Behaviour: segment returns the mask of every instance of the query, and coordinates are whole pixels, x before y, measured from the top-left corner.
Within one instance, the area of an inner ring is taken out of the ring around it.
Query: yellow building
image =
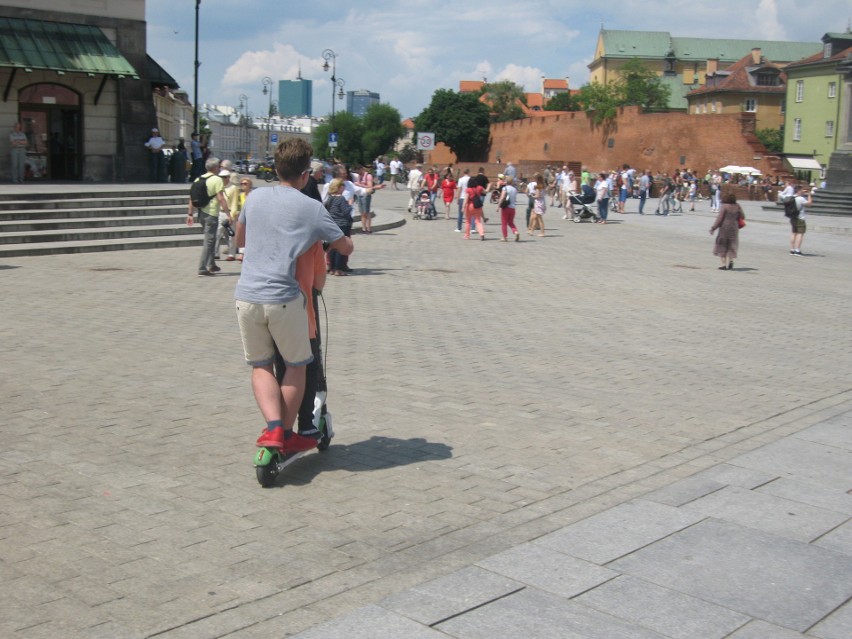
[[[784,123],[784,113],[786,86],[786,76],[781,66],[763,58],[760,48],[754,48],[752,52],[724,70],[714,69],[715,61],[709,61],[704,85],[687,93],[688,113],[696,115],[706,115],[740,113],[755,113],[755,129],[780,129]]]
[[[807,57],[821,50],[821,44],[817,43],[672,37],[669,32],[629,31],[601,29],[596,46],[594,60],[589,64],[591,82],[606,83],[617,79],[622,66],[631,60],[638,59],[650,69],[659,75],[663,83],[671,88],[669,108],[675,110],[686,110],[688,105],[686,95],[704,84],[709,68],[713,73],[719,68],[731,65],[750,54],[752,49],[757,48],[769,59],[778,64],[784,64]]]

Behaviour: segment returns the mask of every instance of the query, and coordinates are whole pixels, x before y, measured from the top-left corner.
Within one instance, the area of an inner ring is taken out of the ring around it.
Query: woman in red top
[[[443,199],[445,206],[445,211],[446,219],[450,220],[450,208],[451,204],[455,199],[455,194],[457,183],[453,178],[451,169],[447,168],[443,179],[441,183],[441,188],[443,195]]]
[[[471,228],[471,224],[474,223],[481,240],[485,241],[485,231],[483,221],[483,204],[485,189],[478,185],[466,190],[467,196],[465,215],[464,239],[470,239]]]

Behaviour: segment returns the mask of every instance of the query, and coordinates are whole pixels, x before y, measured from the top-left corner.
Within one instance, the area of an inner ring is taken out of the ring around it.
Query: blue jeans
[[[641,216],[643,213],[647,195],[647,191],[644,189],[640,189],[639,194],[640,201],[639,206],[638,212]]]
[[[462,229],[463,220],[464,214],[464,199],[459,197],[458,202],[458,215],[457,228],[460,232]]]
[[[215,263],[216,244],[218,233],[219,217],[210,215],[202,211],[198,211],[199,221],[202,225],[203,229],[203,235],[202,254],[198,269],[199,271],[211,270]]]
[[[599,216],[602,220],[607,221],[608,210],[609,198],[605,198],[598,201]]]

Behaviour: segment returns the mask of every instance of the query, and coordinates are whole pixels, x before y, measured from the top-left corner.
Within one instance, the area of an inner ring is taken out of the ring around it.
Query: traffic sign
[[[336,133],[329,133],[328,136],[328,144],[329,148],[336,148],[338,145],[338,134]]]
[[[435,149],[435,134],[431,132],[417,132],[417,149],[421,151],[430,151]]]
[[[270,137],[270,139],[271,143],[276,144],[277,144],[279,140],[278,133],[272,133]]]

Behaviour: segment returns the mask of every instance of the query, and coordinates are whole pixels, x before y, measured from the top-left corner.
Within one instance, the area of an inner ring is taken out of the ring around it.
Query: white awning
[[[812,158],[798,157],[786,157],[785,159],[793,169],[800,170],[822,170],[822,167],[819,162]]]

